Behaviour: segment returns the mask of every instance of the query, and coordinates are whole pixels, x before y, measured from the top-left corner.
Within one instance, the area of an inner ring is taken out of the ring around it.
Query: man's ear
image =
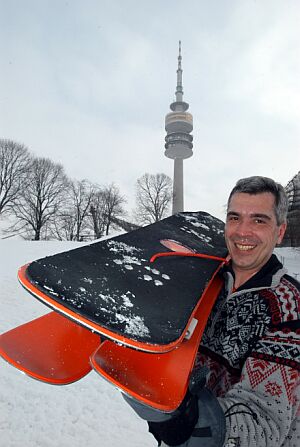
[[[278,235],[277,244],[278,245],[281,243],[285,233],[287,227],[287,223],[282,223],[279,227],[278,231]]]

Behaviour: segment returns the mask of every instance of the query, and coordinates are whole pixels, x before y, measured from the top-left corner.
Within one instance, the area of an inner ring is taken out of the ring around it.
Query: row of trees
[[[26,238],[35,240],[46,239],[74,240],[78,241],[86,239],[98,238],[108,233],[112,227],[121,227],[128,230],[160,220],[168,213],[171,197],[172,186],[170,178],[164,174],[145,174],[137,180],[136,191],[136,208],[134,214],[134,223],[128,222],[128,214],[125,209],[126,199],[115,184],[100,186],[92,183],[87,180],[71,180],[67,177],[61,164],[55,163],[47,158],[33,156],[26,147],[11,140],[0,139],[0,218],[6,215],[13,221],[8,229],[9,233],[20,233]]]

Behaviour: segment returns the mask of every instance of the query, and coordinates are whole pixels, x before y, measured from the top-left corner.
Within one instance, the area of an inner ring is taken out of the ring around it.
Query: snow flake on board
[[[162,286],[163,284],[163,282],[159,280],[154,280],[155,287],[156,286]]]
[[[201,222],[199,222],[199,220],[198,216],[194,214],[190,214],[180,213],[180,216],[187,222],[195,227],[201,228],[207,231],[209,231],[213,230],[213,232],[219,235],[225,234],[224,233],[224,229],[220,227],[216,226],[216,218],[208,214],[204,215],[206,216],[202,216],[202,219],[207,223]],[[220,223],[221,225],[221,220]]]
[[[213,247],[213,245],[209,243],[213,240],[212,239],[210,236],[207,236],[192,229],[185,227],[181,227],[180,229],[185,232],[191,234],[192,234],[202,241],[203,242],[204,242],[208,245],[212,247]]]
[[[110,304],[112,303],[116,303],[116,299],[114,298],[110,295],[106,295],[102,293],[100,293],[99,292],[98,297],[105,302]]]
[[[116,258],[112,260],[115,264],[125,268],[125,270],[133,270],[134,266],[139,266],[146,260],[137,258],[137,253],[141,252],[141,249],[129,245],[122,242],[114,241],[108,241],[107,244],[110,251],[116,254]]]
[[[170,276],[166,274],[160,274],[162,273],[158,270],[149,266],[144,266],[144,268],[150,273],[148,274],[144,274],[143,276],[139,276],[138,279],[140,280],[149,281],[147,282],[153,281],[154,285],[156,286],[160,286],[164,285],[163,279],[166,280],[170,280]],[[161,275],[161,277],[160,279],[156,278],[154,278],[150,275],[154,275],[157,277]]]
[[[139,336],[150,337],[150,333],[149,330],[145,324],[143,318],[139,316],[134,315],[130,316],[126,316],[122,314],[117,313],[116,315],[116,319],[120,321],[121,323],[125,323],[125,328],[124,332],[132,336]]]
[[[93,283],[93,280],[90,278],[84,277],[83,280],[85,282],[91,284]]]
[[[152,277],[149,275],[144,275],[143,278],[145,281],[152,281]]]
[[[188,215],[180,214],[181,216],[185,218],[186,222],[187,221],[194,226],[200,228],[202,228],[209,231],[211,229],[208,226],[201,222],[199,222],[198,218],[192,215]]]
[[[130,254],[136,253],[141,251],[142,250],[136,247],[132,246],[131,246],[123,242],[121,242],[117,241],[111,240],[107,242],[107,246],[108,246],[110,251],[113,252],[123,254],[125,253]]]
[[[136,296],[129,290],[121,295],[119,290],[113,292],[115,293],[99,294],[96,301],[97,307],[94,314],[96,318],[104,314],[105,312],[109,326],[124,324],[124,333],[133,336],[139,336],[150,337],[150,333],[144,322],[144,318],[138,315],[133,312],[134,305],[132,301]]]
[[[139,265],[141,265],[141,261],[136,257],[135,256],[123,255],[122,259],[114,259],[113,262],[118,265],[125,265],[123,266],[127,269],[133,269],[132,264]]]
[[[59,294],[55,292],[54,292],[53,288],[49,287],[45,285],[44,284],[44,288],[51,294],[55,296],[59,296]]]
[[[121,295],[121,297],[123,300],[123,306],[126,308],[133,307],[133,303],[131,302],[130,297],[135,298],[135,296],[132,292],[128,291],[126,293]]]
[[[220,228],[218,228],[213,225],[212,224],[212,228],[214,231],[215,232],[219,235],[222,234],[224,234],[224,230]]]
[[[145,266],[145,270],[146,269],[151,272],[155,275],[160,275],[160,271],[154,268],[148,267],[150,266]]]

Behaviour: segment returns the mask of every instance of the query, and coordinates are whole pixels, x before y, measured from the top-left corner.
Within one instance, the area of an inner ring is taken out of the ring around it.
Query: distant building
[[[286,234],[283,243],[283,245],[295,247],[300,247],[300,170],[287,185],[285,188],[289,200],[288,217],[288,224]]]
[[[179,50],[177,76],[177,85],[175,94],[176,98],[175,102],[171,103],[170,107],[172,111],[165,116],[165,128],[167,132],[165,139],[165,156],[174,160],[173,194],[173,199],[172,214],[184,211],[184,197],[183,174],[183,160],[192,156],[193,154],[192,147],[193,149],[193,136],[190,134],[193,129],[193,116],[188,112],[189,104],[183,101],[182,71],[181,60],[182,62],[181,49],[181,43],[179,40]]]

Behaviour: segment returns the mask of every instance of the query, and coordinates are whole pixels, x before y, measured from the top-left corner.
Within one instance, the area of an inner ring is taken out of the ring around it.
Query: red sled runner
[[[30,293],[55,311],[12,330],[0,336],[0,355],[11,364],[36,379],[55,384],[68,384],[83,377],[93,368],[102,376],[124,392],[142,403],[166,412],[172,412],[179,406],[186,393],[190,375],[205,326],[212,308],[222,286],[222,281],[218,273],[225,261],[226,251],[223,236],[223,223],[206,213],[181,213],[130,233],[63,253],[41,259],[21,268],[19,272],[19,281]]]

